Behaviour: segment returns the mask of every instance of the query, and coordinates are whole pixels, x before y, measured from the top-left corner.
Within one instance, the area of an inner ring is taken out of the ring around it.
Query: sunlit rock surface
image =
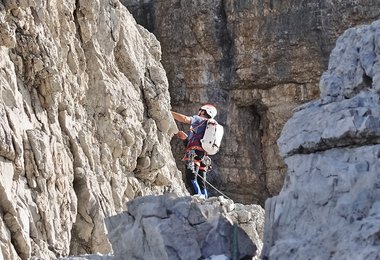
[[[160,62],[161,56],[160,44],[152,34],[137,24],[126,8],[117,1],[21,1],[1,1],[0,6],[0,208],[0,221],[1,259],[48,259],[60,256],[111,252],[111,245],[107,239],[104,218],[123,211],[127,201],[141,195],[169,193],[186,194],[180,175],[171,152],[170,140],[177,127],[170,115],[170,99],[166,74]]]
[[[281,153],[288,167],[288,172],[283,189],[278,196],[267,200],[266,205],[266,217],[263,259],[380,259],[380,230],[380,79],[380,20],[367,26],[360,26],[348,30],[337,40],[336,45],[330,56],[328,70],[322,75],[320,83],[321,95],[320,99],[298,108],[293,116],[286,124],[278,141]]]

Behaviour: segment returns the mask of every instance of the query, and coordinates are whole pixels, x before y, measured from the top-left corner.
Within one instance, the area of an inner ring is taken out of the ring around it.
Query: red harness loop
[[[204,151],[204,150],[201,146],[193,145],[194,146],[190,146],[186,148],[186,151],[195,150]]]

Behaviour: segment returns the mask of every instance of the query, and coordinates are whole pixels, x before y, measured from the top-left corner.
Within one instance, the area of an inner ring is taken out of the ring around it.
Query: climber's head
[[[203,105],[200,109],[200,111],[205,111],[205,116],[209,118],[214,118],[217,114],[217,110],[214,105],[208,104]]]

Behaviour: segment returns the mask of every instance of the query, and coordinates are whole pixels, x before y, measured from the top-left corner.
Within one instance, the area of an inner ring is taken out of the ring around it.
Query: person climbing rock
[[[188,135],[183,131],[179,131],[177,135],[180,139],[184,141],[186,148],[186,152],[183,159],[186,164],[186,178],[193,190],[193,194],[204,198],[208,197],[206,186],[206,175],[207,171],[211,165],[211,160],[207,155],[201,145],[201,141],[207,125],[207,121],[214,118],[217,114],[217,110],[212,104],[207,104],[200,107],[197,115],[188,116],[175,112],[171,111],[174,119],[179,122],[190,125],[190,129]]]

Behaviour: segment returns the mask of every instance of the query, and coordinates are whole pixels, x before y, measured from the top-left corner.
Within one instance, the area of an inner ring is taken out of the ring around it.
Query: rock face
[[[128,211],[107,219],[106,224],[116,259],[190,259],[209,259],[213,256],[225,256],[229,259],[250,259],[260,252],[262,244],[262,239],[264,212],[260,206],[235,204],[230,200],[215,197],[205,201],[189,197],[178,197],[171,195],[163,196],[145,196],[128,202]]]
[[[283,126],[297,106],[318,97],[318,82],[323,70],[327,67],[328,55],[333,47],[336,39],[343,31],[357,24],[368,23],[380,18],[380,2],[376,0],[352,0],[272,1],[211,0],[207,1],[183,0],[158,1],[148,0],[122,0],[138,21],[155,34],[161,43],[163,51],[163,63],[168,76],[172,101],[174,109],[189,115],[197,111],[201,103],[214,102],[220,111],[217,118],[226,128],[225,138],[220,154],[214,157],[215,170],[209,179],[228,196],[242,203],[264,203],[265,199],[279,192],[283,184],[286,167],[279,154],[276,141]],[[181,144],[177,142],[172,145],[179,165],[183,152]]]
[[[0,219],[1,259],[28,259],[33,257],[45,259],[63,256],[97,252],[104,253],[110,252],[111,247],[106,236],[104,218],[125,210],[124,206],[127,201],[141,195],[169,193],[186,194],[170,148],[170,140],[177,127],[170,115],[170,99],[165,71],[160,63],[161,55],[160,44],[151,33],[137,24],[126,8],[117,1],[10,1],[0,1],[0,142]]]
[[[331,54],[328,69],[321,77],[320,86],[321,98],[298,108],[294,115],[286,124],[278,141],[281,153],[288,167],[288,174],[280,195],[266,201],[266,219],[263,258],[274,259],[379,259],[380,229],[380,79],[380,20],[368,26],[360,26],[346,31],[337,41],[336,46]]]

